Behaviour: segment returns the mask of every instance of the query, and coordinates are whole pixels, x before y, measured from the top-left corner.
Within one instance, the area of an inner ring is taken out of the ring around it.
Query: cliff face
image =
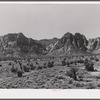
[[[88,50],[87,49],[88,41],[85,36],[79,33],[75,33],[76,46],[80,49],[84,51]]]
[[[6,35],[0,37],[0,56],[13,57],[22,57],[33,56],[49,54],[52,55],[58,55],[75,54],[95,53],[97,53],[95,54],[100,53],[100,37],[92,39],[87,40],[85,36],[84,35],[79,33],[75,33],[74,36],[72,33],[68,32],[64,34],[60,39],[56,38],[50,39],[34,40],[35,39],[25,37],[23,33],[10,33]]]
[[[23,56],[27,56],[31,54],[35,55],[42,54],[45,49],[46,48],[42,47],[44,46],[34,40],[30,38],[25,37],[23,34],[24,33],[18,33],[10,34],[10,33],[1,37],[0,38],[0,51],[2,56],[12,56],[16,57]]]
[[[50,39],[44,39],[40,40],[40,43],[46,48],[47,52],[47,53],[51,51],[59,39],[57,38],[54,38]]]
[[[85,36],[79,33],[75,33],[75,35],[71,34],[73,33],[68,32],[64,34],[60,40],[59,38],[59,40],[55,46],[53,48],[51,52],[51,53],[55,52],[53,53],[57,55],[60,54],[74,54],[72,53],[76,54],[85,53],[87,49],[88,41]]]
[[[88,51],[90,51],[94,53],[100,53],[100,37],[96,37],[98,38],[89,39],[87,49],[88,47]]]

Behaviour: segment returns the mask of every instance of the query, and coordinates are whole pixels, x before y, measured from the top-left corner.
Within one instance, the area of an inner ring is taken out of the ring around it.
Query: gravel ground
[[[72,64],[71,63],[71,67],[68,67],[67,65],[62,67],[61,62],[58,58],[58,60],[55,60],[54,67],[50,68],[43,68],[40,70],[34,69],[36,70],[32,70],[29,72],[24,72],[22,76],[23,77],[18,77],[16,73],[12,73],[11,70],[11,65],[8,64],[12,61],[1,61],[0,64],[1,65],[0,70],[0,88],[5,88],[10,89],[14,88],[15,89],[21,88],[19,89],[99,89],[100,87],[100,73],[99,69],[100,62],[94,62],[94,68],[98,70],[97,72],[87,72],[85,69],[84,65],[79,63],[76,65]],[[78,68],[77,69],[77,80],[75,80],[67,74],[71,73],[71,68],[72,67]],[[46,61],[38,61],[38,65],[43,65],[44,62],[48,62]],[[31,61],[31,63],[33,63],[36,67],[35,62]],[[23,62],[23,64],[27,63],[28,62]],[[16,65],[15,62],[14,65]]]

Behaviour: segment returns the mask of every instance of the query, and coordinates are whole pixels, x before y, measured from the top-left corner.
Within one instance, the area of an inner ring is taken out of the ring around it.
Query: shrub
[[[74,79],[75,80],[77,80],[77,73],[78,69],[73,67],[66,73],[69,77],[70,77]]]
[[[96,86],[100,87],[100,84],[99,84]]]
[[[34,70],[34,68],[33,64],[30,64],[30,69],[33,70]]]
[[[16,73],[17,72],[17,68],[14,68],[14,64],[11,69],[11,72]]]
[[[90,60],[94,60],[94,57],[92,56],[91,55]]]
[[[66,60],[66,58],[63,59]]]
[[[84,63],[85,62],[81,59],[76,62],[80,63]]]
[[[56,79],[65,79],[65,77],[61,76],[56,76]]]
[[[69,80],[68,84],[72,84],[74,82],[71,80]]]
[[[17,63],[17,60],[14,60],[15,63]]]
[[[38,62],[34,62],[37,64],[38,66]]]
[[[11,61],[8,65],[12,65]]]
[[[89,83],[87,87],[87,89],[95,89],[95,86],[91,83]]]
[[[84,56],[80,56],[83,58],[84,58]]]
[[[11,71],[12,72],[14,73],[18,71],[17,70],[16,68],[12,68]]]
[[[32,65],[30,69],[33,70],[36,68],[33,66]]]
[[[41,70],[42,68],[42,66],[38,66],[37,70]]]
[[[99,61],[100,60],[96,58],[95,61]]]
[[[54,62],[52,61],[53,62],[48,62],[48,67],[50,68],[54,66]]]
[[[81,59],[80,58],[79,63],[83,63],[85,62]]]
[[[77,65],[77,61],[75,59],[74,64]]]
[[[42,68],[47,68],[46,63],[44,63],[44,67]]]
[[[77,87],[83,87],[85,85],[80,83],[75,82],[72,84]]]
[[[88,63],[88,59],[86,58],[84,62],[84,66],[85,65]]]
[[[2,67],[2,64],[0,64],[0,67]]]
[[[70,64],[73,64],[75,62],[71,61]]]
[[[30,68],[26,66],[24,66],[24,70],[25,72],[29,72]]]
[[[17,75],[18,77],[22,77],[23,72],[21,71],[17,71]]]
[[[93,66],[94,64],[93,63],[88,61],[89,62],[86,62],[84,63],[85,67],[86,70],[89,71],[94,71],[94,67]]]
[[[62,66],[65,66],[66,65],[66,61],[64,59],[62,62]]]
[[[67,61],[66,65],[69,67],[70,63]]]

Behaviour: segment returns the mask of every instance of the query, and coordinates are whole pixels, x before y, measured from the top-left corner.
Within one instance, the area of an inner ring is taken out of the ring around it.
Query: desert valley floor
[[[32,59],[14,60],[1,60],[0,63],[0,88],[5,88],[10,89],[14,88],[19,89],[17,88],[23,89],[27,88],[34,89],[96,89],[94,88],[99,89],[100,87],[100,56],[98,55],[94,56],[89,56],[71,57],[60,57],[52,58],[54,57],[43,58],[39,58],[35,59],[31,58]],[[88,59],[90,66],[88,70],[86,67],[85,60],[86,60]],[[91,61],[92,65],[90,63]],[[21,70],[18,70],[19,69]]]

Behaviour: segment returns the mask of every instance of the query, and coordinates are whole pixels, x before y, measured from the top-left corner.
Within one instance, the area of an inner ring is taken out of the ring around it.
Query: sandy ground
[[[97,61],[93,61],[94,65],[94,68],[98,71],[93,72],[89,72],[85,70],[84,64],[77,63],[77,65],[71,64],[71,67],[66,66],[68,65],[62,66],[61,64],[61,60],[57,59],[55,59],[54,62],[54,67],[50,68],[43,68],[40,70],[34,69],[36,70],[32,70],[29,72],[24,72],[22,76],[23,77],[18,77],[17,74],[11,72],[11,65],[8,63],[12,61],[1,61],[0,64],[1,65],[0,70],[0,88],[5,88],[10,89],[14,88],[18,89],[19,88],[24,89],[28,88],[33,89],[99,89],[100,87],[100,61],[96,62]],[[75,80],[69,76],[68,77],[68,73],[70,73],[70,68],[74,66],[75,67],[77,67],[77,76],[78,80]],[[38,61],[38,65],[43,65],[44,62],[49,62],[47,61]],[[32,63],[36,66],[34,61],[31,60],[31,64]],[[23,62],[23,64],[27,63],[28,62]],[[100,58],[99,56],[98,58]]]

